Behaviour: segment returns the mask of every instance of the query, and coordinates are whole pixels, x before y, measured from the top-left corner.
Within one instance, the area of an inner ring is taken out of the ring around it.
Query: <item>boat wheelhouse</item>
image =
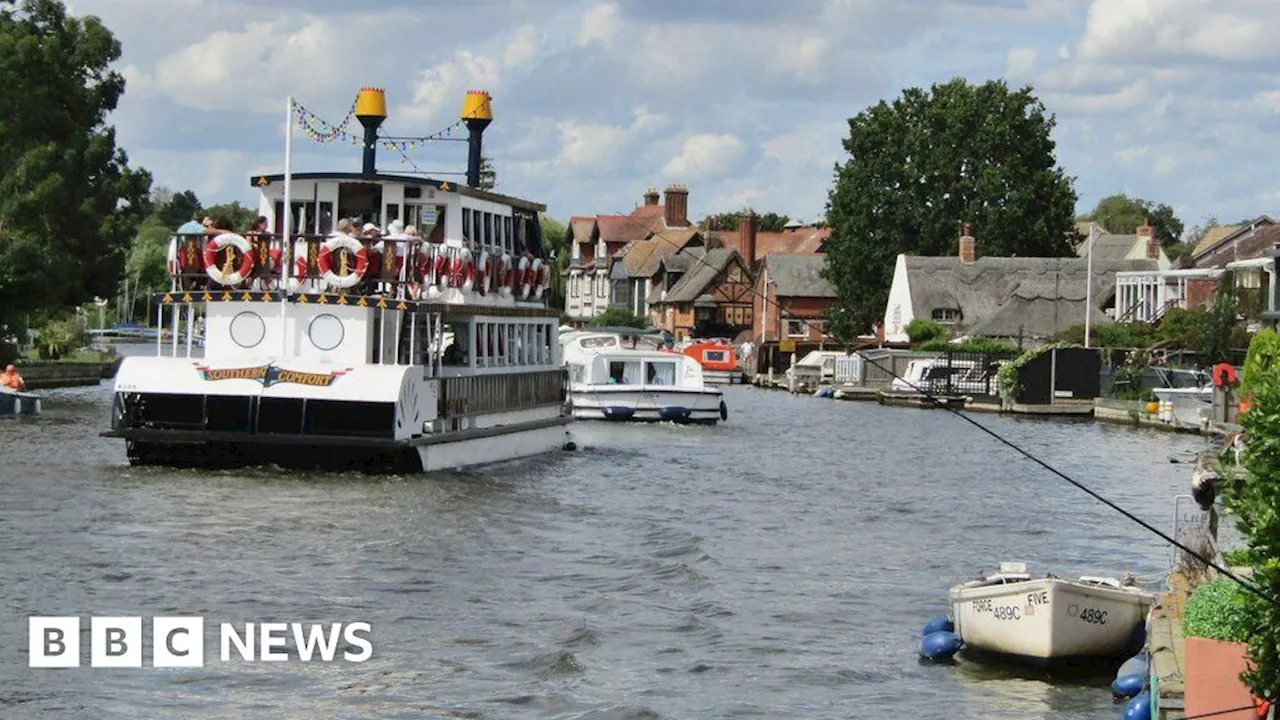
[[[214,231],[174,236],[170,254],[171,288],[157,298],[169,340],[157,337],[156,356],[126,358],[117,372],[110,429],[102,435],[125,439],[131,464],[272,464],[409,471],[448,469],[524,457],[570,445],[566,379],[558,338],[558,312],[547,306],[548,265],[543,252],[538,214],[544,205],[478,189],[480,137],[492,117],[487,92],[469,91],[462,114],[471,131],[467,184],[375,172],[374,156],[386,100],[381,90],[365,88],[358,97],[355,115],[365,127],[364,172],[253,175],[269,231],[241,234]],[[204,353],[195,352],[194,336],[203,327]]]

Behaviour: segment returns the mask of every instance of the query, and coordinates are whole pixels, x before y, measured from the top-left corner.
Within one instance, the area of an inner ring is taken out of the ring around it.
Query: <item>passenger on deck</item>
[[[13,364],[8,364],[3,373],[0,373],[0,387],[15,391],[23,391],[27,390],[25,382]]]
[[[190,235],[203,236],[205,226],[201,221],[201,215],[197,213],[187,222],[177,228],[176,233],[180,235]]]
[[[334,236],[341,235],[352,235],[352,220],[348,218],[340,218],[335,227]]]

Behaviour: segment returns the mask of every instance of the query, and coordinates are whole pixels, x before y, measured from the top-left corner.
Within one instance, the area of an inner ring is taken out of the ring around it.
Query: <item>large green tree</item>
[[[0,322],[14,319],[24,312],[78,304],[96,296],[113,296],[139,220],[149,212],[150,174],[129,168],[126,154],[116,146],[114,129],[105,124],[106,115],[115,108],[124,90],[124,79],[110,67],[121,55],[120,43],[96,17],[70,18],[59,0],[25,0],[19,3],[0,3],[0,84],[7,88],[0,96]]]
[[[1101,199],[1092,212],[1080,217],[1081,221],[1092,221],[1100,223],[1108,232],[1122,234],[1132,234],[1145,222],[1150,221],[1162,246],[1167,250],[1179,243],[1185,227],[1169,205],[1156,203],[1122,194],[1116,194]]]
[[[842,142],[850,158],[835,168],[835,182],[829,195],[826,218],[832,230],[825,272],[838,289],[838,306],[831,312],[832,330],[847,333],[867,332],[883,315],[897,254],[955,255],[963,225],[971,225],[981,255],[1060,256],[1072,254],[1070,241],[1076,197],[1071,179],[1057,166],[1051,132],[1056,122],[1028,87],[1012,91],[1002,80],[976,85],[957,79],[928,89],[910,88],[891,103],[882,101],[849,120],[849,136]]]
[[[550,279],[550,285],[548,289],[549,307],[562,307],[564,295],[564,278],[562,273],[568,266],[571,254],[567,245],[567,228],[565,224],[549,215],[542,213],[539,217],[541,228],[544,250],[549,256],[553,255],[555,259],[547,259],[552,265]]]

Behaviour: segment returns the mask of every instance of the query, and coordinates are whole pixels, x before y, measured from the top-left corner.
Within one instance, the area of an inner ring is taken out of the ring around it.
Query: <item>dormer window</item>
[[[932,312],[932,321],[939,323],[954,323],[959,321],[961,317],[960,309],[952,308],[935,308]]]

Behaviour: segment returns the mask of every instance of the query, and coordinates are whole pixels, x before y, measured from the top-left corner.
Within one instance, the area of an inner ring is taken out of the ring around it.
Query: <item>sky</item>
[[[1280,2],[1269,0],[464,0],[67,0],[70,13],[98,15],[122,42],[126,94],[110,119],[132,164],[150,169],[158,186],[193,190],[205,205],[236,200],[257,206],[250,175],[283,169],[287,96],[330,123],[342,120],[361,86],[385,87],[389,114],[383,130],[391,135],[424,136],[456,123],[466,89],[491,91],[495,121],[485,133],[485,154],[493,158],[500,192],[545,203],[553,217],[630,212],[648,187],[688,186],[690,218],[743,209],[782,213],[807,222],[822,215],[851,116],[905,89],[964,77],[975,83],[1001,77],[1015,87],[1030,84],[1056,120],[1057,161],[1075,181],[1081,213],[1118,191],[1173,206],[1188,228],[1216,216],[1225,223],[1280,210],[1280,46],[1269,31],[1280,19]],[[432,143],[401,155],[381,149],[379,171],[465,171],[466,143]],[[293,133],[294,171],[359,171],[359,150],[346,143],[323,144]]]

